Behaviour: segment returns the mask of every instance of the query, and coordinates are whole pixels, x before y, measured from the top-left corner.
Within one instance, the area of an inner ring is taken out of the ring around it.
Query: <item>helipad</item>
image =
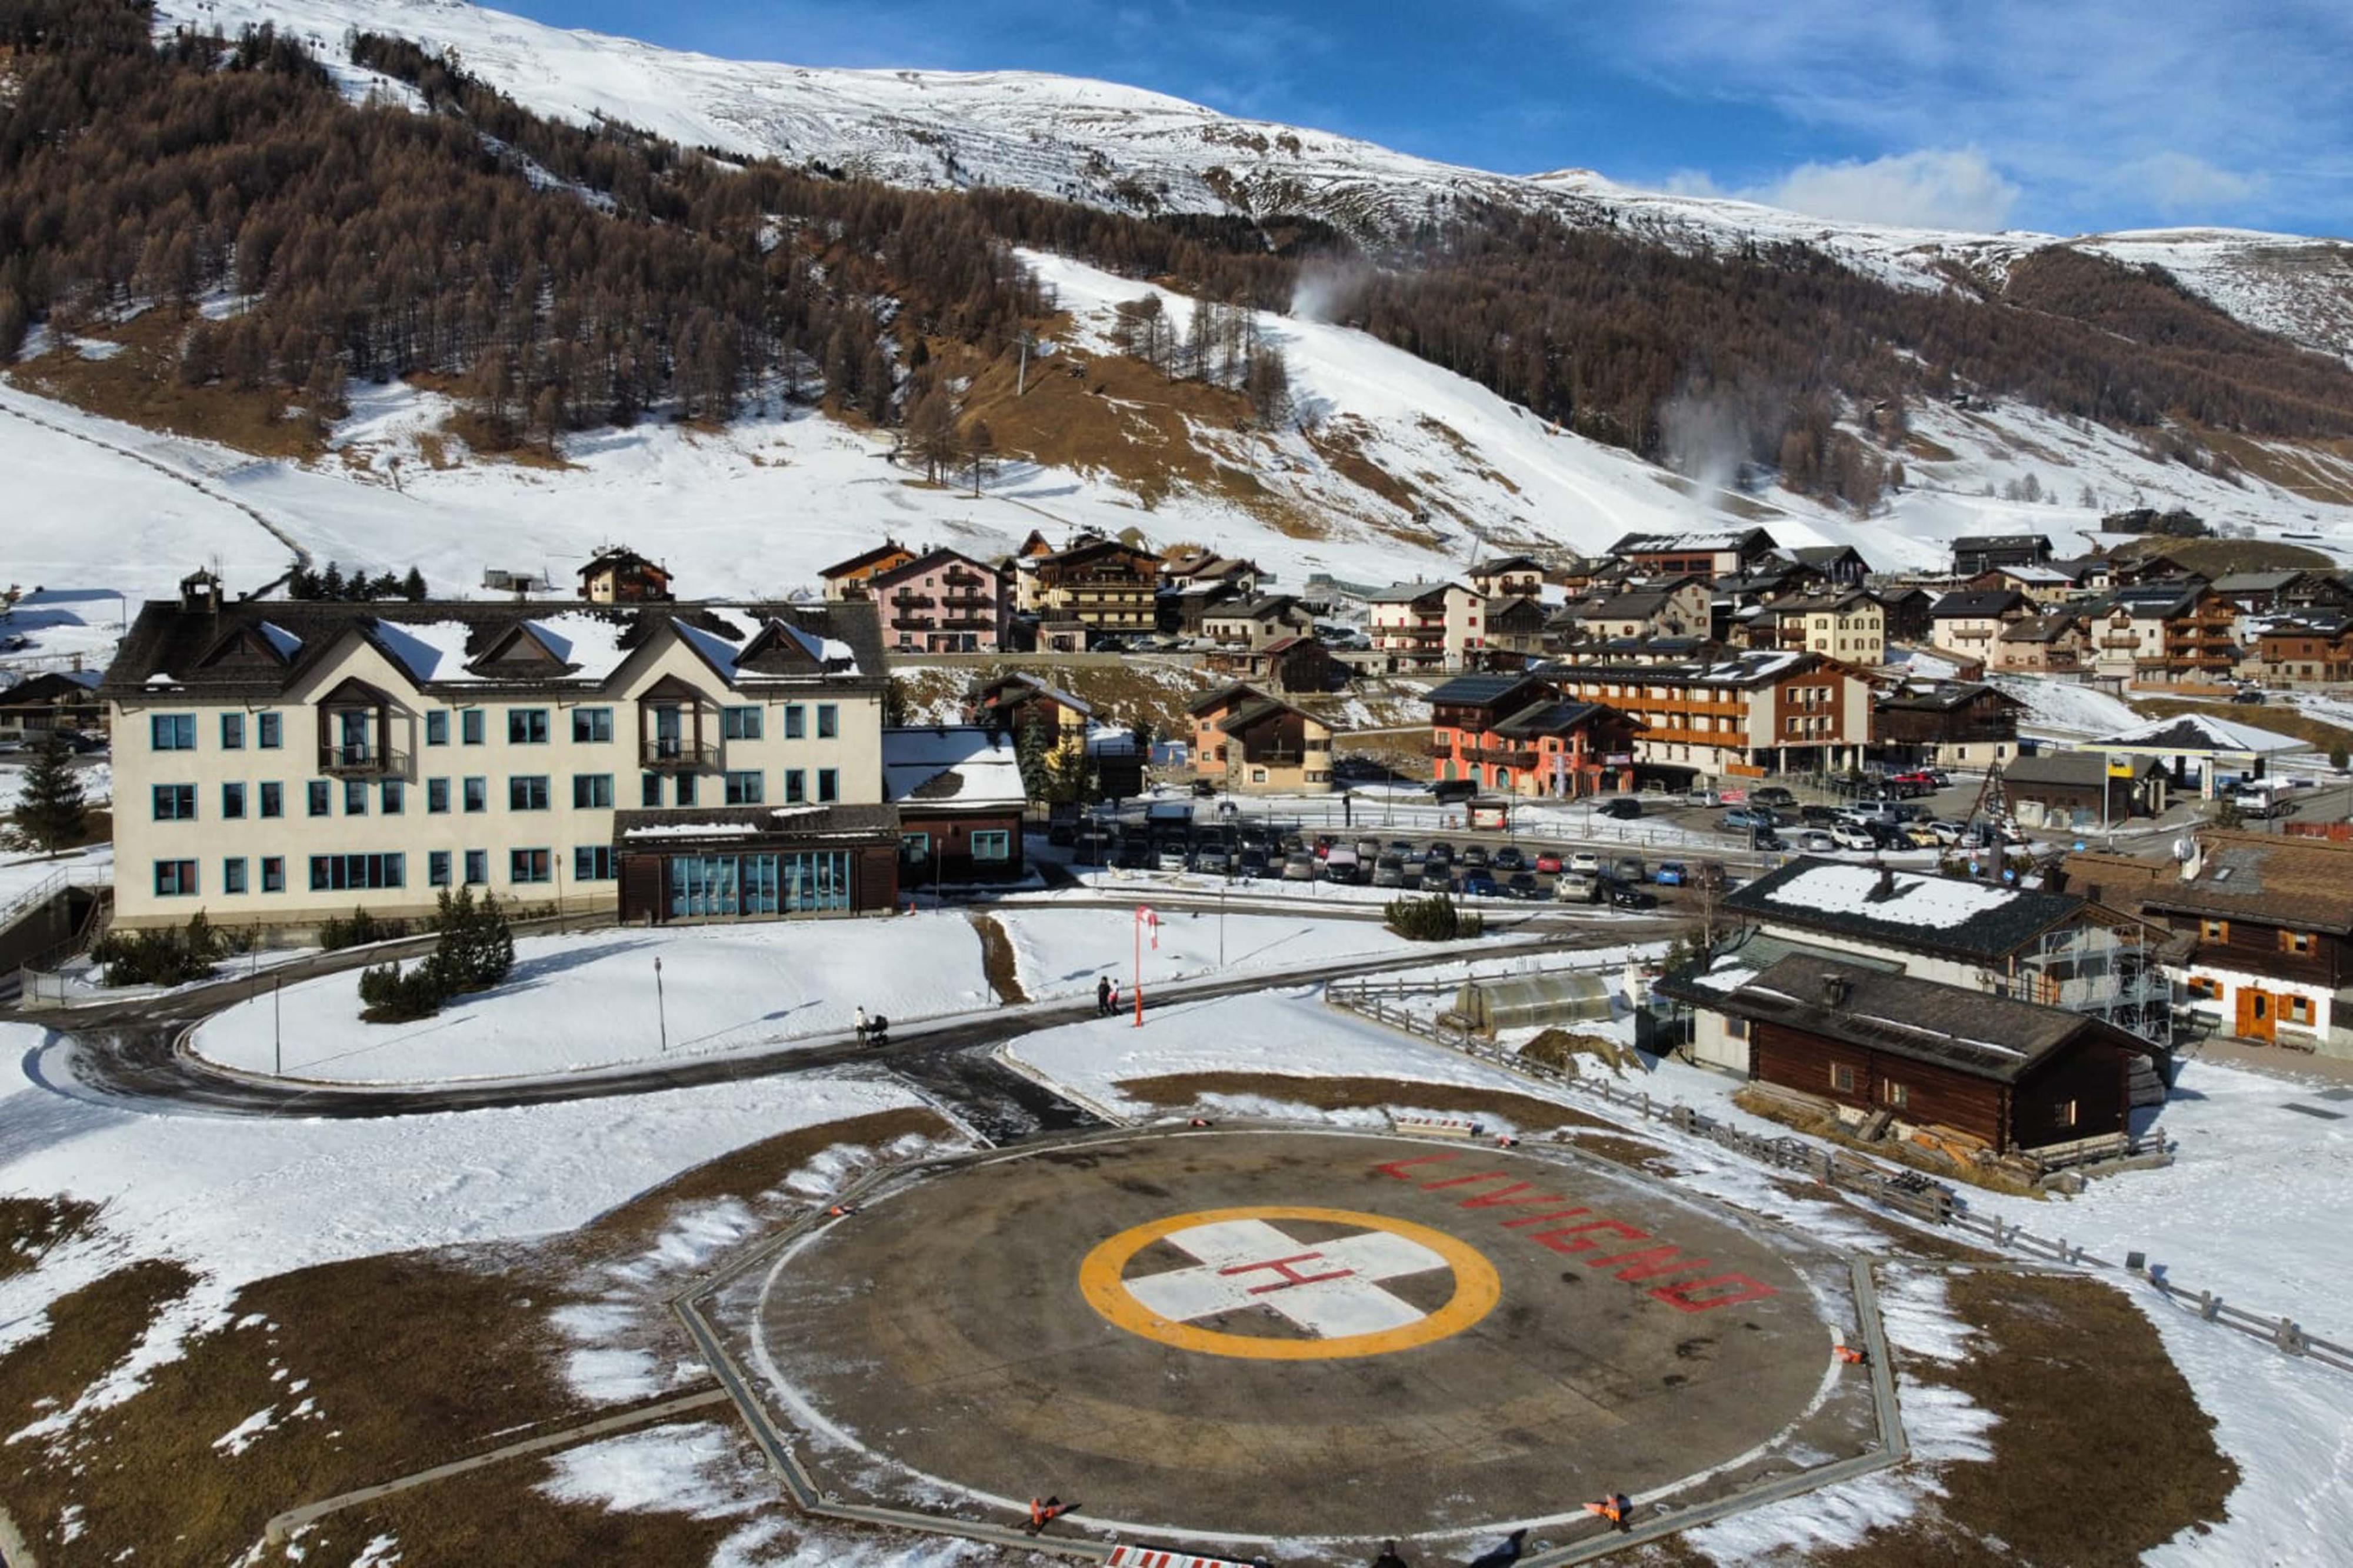
[[[1002,1520],[1042,1492],[1082,1501],[1068,1525],[1121,1538],[1222,1544],[1440,1535],[1545,1520],[1579,1534],[1584,1500],[1622,1490],[1648,1509],[1675,1509],[1873,1450],[1880,1439],[1870,1381],[1834,1360],[1834,1332],[1856,1336],[1851,1272],[1841,1258],[1626,1169],[1558,1150],[1508,1150],[1318,1129],[1115,1134],[931,1164],[887,1179],[857,1209],[715,1280],[701,1308],[772,1430],[822,1493],[939,1515]]]

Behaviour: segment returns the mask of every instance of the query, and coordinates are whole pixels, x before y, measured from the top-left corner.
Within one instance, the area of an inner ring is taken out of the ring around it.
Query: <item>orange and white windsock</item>
[[[1148,933],[1152,948],[1156,952],[1161,918],[1149,905],[1138,905],[1135,917],[1138,926]]]

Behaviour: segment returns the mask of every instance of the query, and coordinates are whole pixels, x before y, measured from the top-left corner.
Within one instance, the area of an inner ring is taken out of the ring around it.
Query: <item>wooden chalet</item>
[[[824,596],[830,602],[868,598],[871,580],[906,565],[917,559],[916,552],[887,538],[883,543],[825,568],[818,573],[824,584]]]
[[[673,598],[670,575],[666,569],[624,546],[603,550],[578,571],[578,597],[596,604],[666,603]]]

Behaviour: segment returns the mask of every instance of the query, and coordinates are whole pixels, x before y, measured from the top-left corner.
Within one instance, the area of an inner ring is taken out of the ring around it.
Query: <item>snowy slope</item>
[[[721,59],[583,31],[564,30],[453,0],[162,0],[159,20],[226,27],[269,19],[311,39],[322,57],[339,57],[347,27],[375,28],[458,50],[467,67],[530,107],[577,121],[612,116],[691,145],[827,164],[910,186],[1003,185],[1128,211],[1308,213],[1366,233],[1416,219],[1433,203],[1472,198],[1548,210],[1572,222],[1607,224],[1683,245],[1752,237],[1802,242],[1898,284],[1941,289],[1948,263],[1998,278],[2017,257],[2063,237],[2031,233],[1968,234],[1832,222],[1748,203],[1641,192],[1579,169],[1519,178],[1450,165],[1314,130],[1227,116],[1198,104],[1118,84],[1032,73],[825,69]],[[2172,268],[2187,285],[2247,322],[2340,354],[2353,355],[2353,247],[2329,240],[2211,229],[2075,237],[2084,247]]]

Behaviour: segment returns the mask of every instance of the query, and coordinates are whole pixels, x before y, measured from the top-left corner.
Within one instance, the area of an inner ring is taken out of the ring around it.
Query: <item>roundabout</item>
[[[1829,1249],[1625,1168],[1554,1147],[1507,1149],[1324,1128],[1108,1132],[932,1163],[881,1176],[846,1215],[816,1220],[737,1260],[681,1306],[716,1350],[747,1415],[801,1500],[915,1513],[951,1532],[1020,1516],[1029,1498],[1052,1493],[1082,1504],[1055,1531],[1299,1556],[1302,1539],[1332,1543],[1335,1562],[1366,1540],[1456,1537],[1525,1524],[1568,1542],[1588,1533],[1583,1501],[1623,1491],[1647,1520],[1711,1510],[1758,1489],[1804,1490],[1810,1471],[1866,1464],[1886,1446],[1872,1376],[1841,1370],[1833,1348],[1861,1327],[1853,1269]]]

